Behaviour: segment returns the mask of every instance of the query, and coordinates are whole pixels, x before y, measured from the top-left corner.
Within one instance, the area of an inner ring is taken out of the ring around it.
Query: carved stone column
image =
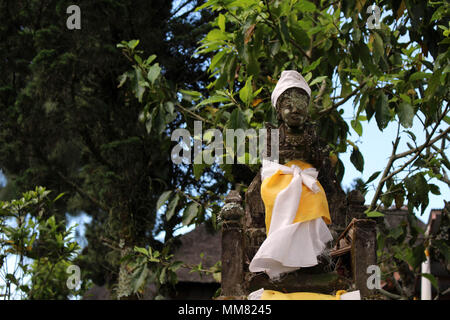
[[[351,259],[353,278],[356,287],[360,292],[362,297],[366,297],[374,294],[374,291],[369,289],[367,285],[367,280],[370,275],[366,272],[369,265],[376,265],[377,261],[376,244],[376,223],[374,220],[366,219],[355,219],[352,228],[353,230],[352,237]]]
[[[222,296],[239,296],[243,294],[242,288],[244,279],[244,246],[243,241],[242,218],[244,215],[244,211],[241,205],[242,200],[238,191],[232,189],[225,200],[225,204],[221,211],[221,218],[223,222],[222,233],[222,265],[221,280]]]
[[[361,192],[358,190],[354,190],[350,192],[349,193],[347,197],[347,204],[348,210],[346,220],[346,226],[350,223],[353,218],[359,219],[363,219],[366,217],[364,213],[366,209],[365,204],[364,206],[365,199]]]

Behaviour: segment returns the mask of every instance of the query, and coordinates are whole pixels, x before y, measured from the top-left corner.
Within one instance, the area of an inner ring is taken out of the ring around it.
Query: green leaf
[[[131,49],[135,49],[139,43],[141,41],[137,40],[130,40],[128,43],[128,47]]]
[[[164,108],[166,112],[166,116],[165,121],[166,123],[170,123],[175,120],[176,116],[175,107],[174,103],[170,101],[168,101],[164,103]]]
[[[180,197],[178,193],[176,193],[173,199],[169,202],[166,213],[166,220],[169,221],[173,216],[175,212],[176,206],[177,206],[180,199]]]
[[[361,153],[358,148],[353,148],[353,150],[350,159],[353,164],[358,171],[362,172],[364,167],[364,159]]]
[[[172,191],[166,191],[164,192],[163,192],[159,198],[158,198],[156,207],[156,211],[158,211],[163,204],[167,201],[172,193]]]
[[[161,70],[161,69],[158,63],[155,63],[155,64],[151,66],[148,72],[148,73],[147,77],[149,81],[153,84],[154,84],[155,80],[159,77]]]
[[[224,15],[223,14],[219,14],[218,21],[218,25],[221,31],[225,32],[225,25],[226,19]]]
[[[146,265],[144,263],[142,266],[137,269],[133,275],[134,276],[133,287],[133,291],[136,292],[144,285],[149,271]]]
[[[437,248],[442,255],[444,256],[445,262],[447,265],[450,261],[450,248],[445,242],[445,240],[434,240],[433,242],[433,246]]]
[[[213,72],[220,61],[222,61],[222,60],[225,55],[225,50],[223,50],[218,52],[217,52],[212,59],[210,64],[208,68],[208,72],[209,71]]]
[[[47,221],[46,224],[50,226],[53,229],[57,228],[56,227],[56,225],[55,216],[51,216]]]
[[[134,57],[135,61],[139,64],[142,64],[142,59],[139,55],[135,54]]]
[[[5,275],[6,280],[7,280],[16,285],[19,285],[19,281],[18,280],[14,275],[14,274],[9,273]]]
[[[135,67],[135,78],[133,82],[135,95],[137,97],[139,102],[142,102],[143,95],[146,89],[145,85],[144,87],[145,81],[144,83],[143,78],[141,70],[139,68]]]
[[[126,73],[122,74],[119,78],[119,83],[117,87],[118,88],[122,87],[123,85],[126,81],[128,77],[128,73]]]
[[[428,82],[428,85],[426,90],[425,91],[425,96],[428,97],[432,97],[439,86],[440,82],[440,72],[435,72],[431,77]]]
[[[384,92],[381,92],[376,103],[376,112],[375,116],[378,127],[381,131],[386,127],[390,119],[390,111],[388,105],[388,98]]]
[[[360,44],[356,46],[356,50],[357,56],[353,58],[359,58],[365,67],[370,70],[372,67],[372,62],[371,58],[370,51],[366,44],[362,43],[360,43]]]
[[[289,38],[290,40],[289,30],[286,21],[286,19],[280,19],[280,23],[279,28],[281,36],[282,39],[284,44],[287,46],[289,46]]]
[[[438,281],[437,280],[434,276],[434,275],[426,273],[421,273],[421,277],[422,276],[429,280],[434,288],[438,291],[439,291]]]
[[[142,254],[145,256],[149,256],[149,254],[148,250],[142,247],[139,247],[135,246],[134,249],[134,251]]]
[[[160,134],[165,130],[167,122],[166,121],[166,114],[164,106],[161,103],[158,108],[155,108],[156,111],[157,109],[156,117],[152,114],[153,122],[154,120],[153,124],[155,127],[157,133]]]
[[[411,105],[405,102],[403,102],[399,104],[398,109],[398,115],[400,122],[401,123],[403,127],[408,128],[412,127],[413,121],[414,115],[415,117],[414,109]]]
[[[367,184],[373,181],[378,177],[381,172],[382,171],[378,171],[374,173],[373,173],[365,183],[366,184]]]
[[[253,76],[250,76],[246,81],[245,85],[244,86],[239,92],[239,96],[246,106],[249,106],[253,99],[252,77]]]
[[[359,136],[362,136],[363,129],[361,123],[359,121],[355,120],[351,120],[351,125],[352,127]]]
[[[274,57],[279,51],[281,47],[281,42],[278,40],[274,40],[270,47],[270,53],[271,57]]]
[[[246,129],[247,127],[247,123],[245,115],[240,109],[237,108],[232,111],[229,121],[230,125],[230,128],[235,130],[238,129]]]
[[[322,59],[322,57],[318,57],[320,58],[318,59],[311,64],[305,67],[302,71],[302,73],[307,73],[316,69],[319,65]],[[319,80],[315,83],[321,82],[324,79],[328,77],[326,76],[322,76],[317,78],[312,82]],[[311,85],[310,86],[314,84],[314,83],[310,84]]]
[[[309,84],[310,87],[317,83],[319,83],[323,81],[323,80],[327,78],[327,76],[320,76],[316,78]]]
[[[414,133],[408,130],[404,131],[407,133],[408,133],[408,134],[414,142],[416,141],[416,137]]]
[[[316,9],[316,8],[315,4],[309,1],[305,0],[301,0],[296,3],[295,8],[299,10],[300,12],[305,13],[310,13],[315,11]]]
[[[199,206],[197,203],[193,202],[184,210],[182,223],[184,224],[182,225],[188,226],[197,215]]]
[[[231,100],[227,97],[222,96],[214,95],[202,101],[194,107],[196,107],[196,108],[203,105],[216,103],[221,102],[228,102]]]
[[[338,180],[339,181],[341,182],[343,178],[345,171],[345,166],[344,166],[342,161],[338,158],[338,161],[336,165],[336,176]]]
[[[200,98],[202,96],[200,92],[196,91],[186,90],[181,89],[179,90],[183,95],[183,97],[187,96],[191,98],[192,100],[196,100]]]
[[[432,75],[431,73],[421,72],[415,72],[409,77],[409,81],[414,81],[424,79],[426,78],[427,79],[431,77]]]
[[[434,184],[429,184],[429,188],[431,193],[437,195],[441,195],[440,190],[438,186]]]
[[[302,47],[307,47],[310,43],[310,39],[308,36],[307,32],[299,26],[298,25],[294,25],[290,28],[292,35],[297,43]],[[279,50],[281,45],[280,41],[276,41],[271,49],[272,56],[273,55],[275,55]]]
[[[243,112],[247,121],[247,123],[251,123],[250,122],[253,116],[254,112],[250,109],[247,109]]]
[[[221,272],[216,272],[212,274],[213,277],[216,282],[220,283],[221,281]]]
[[[419,197],[423,198],[427,197],[427,195],[429,191],[429,186],[425,178],[423,173],[419,173],[415,175],[415,179],[414,180],[417,193]]]
[[[157,114],[157,108],[154,108],[154,109],[151,114],[149,114],[147,119],[145,125],[147,132],[148,133],[150,133],[153,125],[153,120]]]
[[[449,116],[445,116],[443,119],[446,123],[450,125],[450,117]]]
[[[383,41],[380,35],[376,32],[374,34],[373,50],[375,59],[375,61],[379,61],[380,58],[384,56],[384,48]]]
[[[371,212],[367,212],[366,215],[368,217],[383,217],[384,215],[383,213],[376,211],[369,211]]]
[[[181,261],[176,261],[169,267],[170,269],[170,270],[175,272],[176,271],[185,264]]]
[[[54,197],[56,198],[52,201],[55,202],[63,196],[65,195],[64,191],[63,193],[61,193],[56,197]]]
[[[213,42],[218,41],[222,41],[227,40],[227,33],[226,33],[219,29],[212,29],[208,34],[205,39],[207,41]]]
[[[156,58],[157,56],[154,54],[152,55],[146,59],[145,63],[146,65],[150,65],[152,61],[153,62]]]
[[[166,282],[166,272],[167,268],[165,266],[161,271],[159,278],[160,283],[163,284]]]
[[[414,269],[420,266],[420,265],[426,258],[424,251],[425,250],[424,245],[420,244],[412,248],[408,247],[407,247],[405,251],[404,260]]]

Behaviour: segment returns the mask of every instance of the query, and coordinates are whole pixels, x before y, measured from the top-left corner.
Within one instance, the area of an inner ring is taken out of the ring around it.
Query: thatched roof
[[[211,267],[221,259],[221,233],[220,231],[213,233],[204,225],[199,225],[192,231],[183,235],[180,237],[181,245],[177,250],[174,255],[175,260],[179,260],[188,265],[198,265],[201,261],[204,270]],[[198,272],[190,273],[188,268],[181,268],[177,270],[178,281],[183,282],[196,282],[207,283],[218,282],[210,275],[203,274],[201,277]],[[202,253],[204,254],[203,258],[199,257]]]

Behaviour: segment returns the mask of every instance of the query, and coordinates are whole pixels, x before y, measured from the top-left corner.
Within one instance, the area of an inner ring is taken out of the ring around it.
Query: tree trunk
[[[128,264],[129,263],[128,259],[124,259],[127,255],[132,254],[133,250],[133,238],[131,230],[131,222],[130,215],[126,210],[122,210],[119,215],[120,219],[120,222],[122,226],[120,230],[120,241],[119,246],[121,249],[121,262],[119,272],[117,291],[117,300],[132,300],[137,299],[137,295],[133,293],[132,286],[132,274]]]

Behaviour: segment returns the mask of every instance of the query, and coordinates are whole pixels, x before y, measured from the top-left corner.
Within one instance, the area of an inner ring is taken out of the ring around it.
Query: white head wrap
[[[310,98],[311,94],[311,90],[307,83],[300,73],[294,70],[287,70],[282,72],[279,80],[271,96],[272,106],[276,108],[276,102],[283,92],[290,88],[295,87],[302,89],[307,93]]]

